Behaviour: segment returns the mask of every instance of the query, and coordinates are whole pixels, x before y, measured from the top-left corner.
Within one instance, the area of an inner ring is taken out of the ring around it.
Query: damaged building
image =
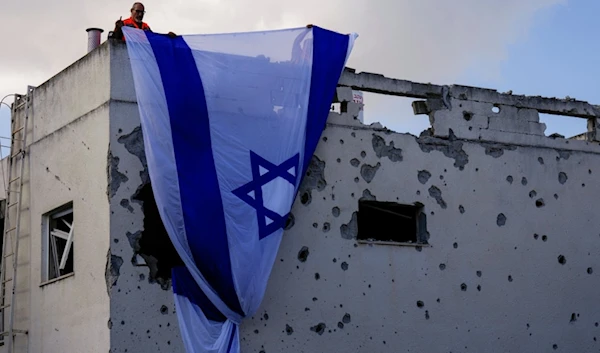
[[[242,352],[533,352],[544,351],[587,352],[599,350],[600,310],[594,306],[600,292],[600,220],[595,211],[599,191],[594,181],[600,173],[599,107],[581,101],[512,95],[481,88],[414,83],[345,69],[336,92],[341,112],[332,112],[292,209],[261,309],[241,325]],[[124,44],[109,40],[40,86],[17,98],[13,106],[13,162],[2,161],[13,177],[2,177],[9,189],[19,172],[18,153],[23,152],[22,188],[5,196],[9,227],[15,227],[16,214],[20,215],[14,298],[7,283],[2,326],[14,333],[14,352],[183,352],[170,282],[171,269],[181,263],[164,229],[152,193],[128,54]],[[352,90],[413,98],[414,114],[428,114],[432,127],[418,136],[393,132],[378,124],[364,125],[358,118],[361,107],[353,101]],[[547,137],[539,113],[562,115],[588,121],[588,132],[574,138]],[[8,351],[7,335],[0,352]]]

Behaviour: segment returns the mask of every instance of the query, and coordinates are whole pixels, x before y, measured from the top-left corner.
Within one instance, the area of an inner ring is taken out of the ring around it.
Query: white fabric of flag
[[[161,218],[172,242],[185,265],[173,269],[173,289],[182,338],[187,352],[236,353],[240,351],[238,326],[243,319],[254,314],[261,303],[282,236],[284,227],[299,187],[323,131],[339,79],[352,48],[356,35],[344,35],[314,26],[313,27],[258,32],[171,37],[130,28],[123,28],[131,62],[151,183]]]

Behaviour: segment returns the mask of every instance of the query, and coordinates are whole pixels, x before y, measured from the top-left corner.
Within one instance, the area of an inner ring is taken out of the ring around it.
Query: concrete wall
[[[242,350],[246,352],[321,352],[344,351],[371,352],[538,352],[546,351],[589,352],[598,350],[600,310],[595,303],[600,293],[599,266],[600,224],[595,207],[600,191],[596,182],[600,157],[598,145],[581,141],[554,140],[524,129],[515,131],[508,115],[505,126],[497,124],[499,139],[511,137],[520,144],[495,143],[493,132],[487,135],[491,141],[458,140],[447,128],[452,128],[457,135],[470,133],[458,101],[452,110],[445,109],[439,123],[448,124],[419,138],[357,124],[350,114],[332,115],[315,154],[315,172],[305,181],[306,203],[298,199],[293,209],[295,224],[285,234],[261,309],[242,328]],[[358,201],[362,198],[411,204],[420,201],[426,212],[430,247],[415,247],[363,244],[356,241]],[[487,107],[472,103],[471,112],[485,120],[493,115]]]
[[[16,335],[16,352],[106,352],[109,348],[109,331],[106,325],[109,317],[109,304],[105,280],[106,254],[109,247],[109,211],[107,193],[106,157],[108,150],[109,104],[109,48],[105,45],[86,56],[37,88],[32,94],[32,107],[27,130],[29,150],[25,162],[23,196],[21,206],[21,225],[19,249],[14,329],[29,330],[28,336]],[[74,275],[42,286],[41,271],[42,215],[68,202],[73,202],[75,232],[73,245],[74,257]],[[21,127],[26,109],[21,106],[12,125]],[[4,322],[8,323],[8,314],[10,309],[6,309]],[[11,216],[14,223],[16,207]],[[17,175],[14,163],[13,177]],[[14,200],[17,194],[13,193],[10,198]],[[6,344],[0,351],[6,351]]]
[[[306,178],[292,212],[295,220],[284,236],[261,310],[242,324],[242,352],[324,352],[341,351],[364,352],[450,352],[596,351],[600,311],[594,303],[600,292],[600,261],[594,256],[600,249],[600,221],[593,210],[600,192],[595,182],[600,156],[597,142],[547,138],[534,105],[519,110],[509,103],[499,104],[487,96],[472,102],[460,87],[453,87],[456,96],[446,96],[446,103],[429,99],[414,111],[431,115],[432,129],[417,137],[388,131],[375,124],[367,127],[356,120],[358,106],[346,103],[344,114],[331,114],[314,158],[311,176]],[[138,200],[148,179],[137,111],[124,47],[113,47],[111,92],[118,102],[111,104],[110,194],[112,255],[119,269],[111,293],[111,352],[152,351],[183,352],[172,302],[169,278],[156,273],[163,260],[151,256],[142,241],[158,236],[144,227],[144,203]],[[363,198],[406,203],[422,202],[426,213],[429,246],[418,247],[359,243],[356,239],[358,201]],[[384,93],[391,90],[370,78],[369,86]],[[337,96],[343,101],[349,101],[348,90],[340,89]],[[588,119],[589,110],[574,110],[570,112]],[[445,89],[423,84],[424,89],[437,89],[441,96]],[[408,96],[431,97],[423,90]],[[543,101],[546,113],[551,102]]]
[[[111,259],[113,269],[110,284],[110,332],[111,352],[183,352],[173,301],[169,269],[164,273],[158,270],[162,265],[162,255],[167,253],[164,246],[158,245],[152,239],[161,235],[153,233],[153,227],[143,221],[149,222],[152,216],[144,217],[144,211],[151,206],[143,199],[151,194],[151,190],[141,188],[149,183],[148,173],[133,80],[128,56],[125,45],[118,43],[112,43],[111,54],[111,86],[110,125],[109,180]],[[168,241],[165,232],[162,239]]]

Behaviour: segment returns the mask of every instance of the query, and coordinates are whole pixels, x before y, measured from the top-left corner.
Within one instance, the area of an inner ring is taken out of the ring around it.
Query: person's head
[[[131,10],[131,18],[138,23],[141,23],[143,19],[145,13],[145,9],[143,4],[139,2],[135,2],[132,7]]]

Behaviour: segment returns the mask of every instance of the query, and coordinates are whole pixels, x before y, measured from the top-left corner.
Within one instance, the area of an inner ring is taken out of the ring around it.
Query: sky
[[[357,32],[359,36],[347,65],[358,70],[379,73],[389,77],[439,84],[459,84],[483,87],[523,94],[563,97],[568,96],[600,104],[598,57],[600,53],[594,34],[600,33],[600,24],[596,17],[600,9],[600,2],[593,0],[343,0],[308,0],[298,1],[276,0],[144,0],[147,13],[144,19],[157,33],[172,31],[179,34],[216,33],[301,27],[309,23],[343,33]],[[0,53],[0,99],[9,93],[23,93],[28,85],[38,86],[86,54],[88,26],[104,28],[103,42],[119,16],[128,17],[132,1],[106,0],[102,1],[80,0],[75,7],[70,0],[23,0],[3,3],[0,13],[0,37],[3,49]],[[365,97],[365,119],[367,123],[378,121],[392,130],[417,134],[429,126],[427,116],[413,116],[409,99],[369,94]],[[555,132],[570,136],[586,131],[586,120],[561,117],[551,118],[543,115],[542,120],[548,124],[547,134]],[[6,106],[0,105],[0,136],[9,136],[10,114]]]

